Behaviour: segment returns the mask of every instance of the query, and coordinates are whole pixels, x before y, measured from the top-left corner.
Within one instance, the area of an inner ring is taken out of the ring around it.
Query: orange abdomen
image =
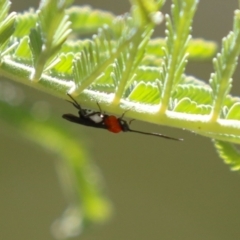
[[[107,127],[107,128],[110,132],[117,133],[121,132],[122,130],[121,125],[119,123],[118,118],[115,118],[117,117],[110,115],[112,116],[108,116],[104,119],[104,123]]]

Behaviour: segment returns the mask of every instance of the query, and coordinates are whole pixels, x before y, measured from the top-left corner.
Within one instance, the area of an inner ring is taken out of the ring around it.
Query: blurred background
[[[115,135],[108,132],[79,126],[65,122],[66,128],[72,128],[86,144],[94,161],[99,167],[105,179],[109,196],[114,206],[114,213],[112,219],[105,224],[83,234],[75,239],[88,240],[121,240],[125,239],[134,240],[160,240],[222,240],[239,239],[240,229],[240,175],[230,170],[217,155],[210,139],[199,136],[189,132],[177,129],[165,128],[135,121],[134,128],[149,131],[161,132],[170,136],[184,138],[185,142],[175,142],[157,138],[126,133]],[[9,127],[0,122],[0,224],[0,239],[9,240],[17,239],[22,240],[53,240],[50,230],[51,223],[60,215],[67,205],[59,184],[55,168],[55,162],[56,156],[21,137]],[[215,40],[220,44],[222,39],[232,28],[233,11],[237,8],[237,0],[228,1],[222,0],[201,0],[193,24],[193,38],[200,37],[210,40]],[[63,113],[74,112],[73,108],[66,102],[30,88],[17,85],[24,92],[26,100],[33,103],[44,100],[54,115],[60,118]],[[122,14],[129,10],[130,5],[128,1],[91,0],[87,1],[79,0],[74,4],[86,4],[118,14]],[[188,64],[187,73],[208,81],[213,65],[209,62],[193,62]],[[36,8],[39,2],[35,0],[12,0],[12,11],[22,11],[32,7]],[[238,69],[234,78],[232,94],[239,95],[239,79],[240,73]],[[163,35],[164,26],[160,26],[155,32],[155,36]],[[162,11],[169,12],[170,0],[169,0]]]

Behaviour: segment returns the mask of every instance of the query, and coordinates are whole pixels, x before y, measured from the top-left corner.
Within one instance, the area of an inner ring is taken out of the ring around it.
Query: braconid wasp
[[[181,141],[184,139],[180,139],[167,136],[162,134],[145,132],[137,130],[134,130],[129,127],[131,120],[129,123],[125,120],[123,119],[124,115],[126,112],[123,113],[121,117],[117,118],[117,117],[113,115],[109,115],[102,112],[99,104],[97,102],[98,108],[99,106],[99,111],[92,111],[87,109],[83,109],[70,94],[66,94],[72,99],[72,101],[68,101],[73,104],[73,106],[79,110],[78,112],[79,116],[77,116],[70,114],[64,114],[62,117],[67,120],[81,125],[105,129],[113,133],[126,132],[130,132],[159,137],[172,140]]]

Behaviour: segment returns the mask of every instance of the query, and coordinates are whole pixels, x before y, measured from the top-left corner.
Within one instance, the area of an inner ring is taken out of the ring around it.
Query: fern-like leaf
[[[30,10],[23,13],[18,13],[16,17],[16,24],[14,34],[15,37],[20,38],[27,36],[29,36],[30,30],[35,27],[37,20],[38,16],[36,12],[32,9],[30,9]]]
[[[96,33],[98,29],[102,27],[103,25],[107,25],[110,27],[114,24],[115,18],[114,14],[101,10],[97,10],[93,9],[89,6],[85,6],[81,7],[77,6],[74,6],[69,8],[66,12],[69,16],[69,20],[70,20],[72,24],[71,27],[74,33],[83,35],[86,34],[91,34]],[[81,12],[81,14],[78,13]]]
[[[15,21],[16,13],[13,12],[13,13],[8,14],[10,7],[10,2],[7,0],[1,0],[0,3],[0,10],[1,8],[0,17],[0,58],[2,57],[10,51],[16,44],[17,43],[10,44],[10,46],[9,47],[9,42],[10,38],[13,33],[15,29],[14,24],[15,26]]]
[[[230,165],[232,170],[236,171],[239,170],[240,170],[240,151],[234,145],[234,144],[222,141],[216,140],[214,140],[214,144],[220,157],[224,160],[225,163]]]
[[[203,39],[191,39],[189,42],[187,49],[188,57],[189,60],[201,60],[205,60],[210,58],[215,54],[216,50],[216,45],[217,44],[212,41],[207,41]],[[153,38],[155,39],[150,39],[148,46],[147,44],[146,55],[149,57],[155,58],[155,62],[156,61],[163,58],[164,54],[164,50],[162,49],[166,48],[166,40],[162,38]]]
[[[237,60],[240,53],[240,44],[239,46],[240,38],[240,10],[235,11],[234,23],[234,27],[233,32],[230,32],[227,37],[223,39],[222,48],[221,52],[217,56],[213,61],[215,72],[211,75],[210,84],[213,90],[213,107],[211,115],[211,121],[216,121],[221,113],[221,110],[223,106],[224,100],[229,92],[231,88],[232,84],[232,76],[235,70],[237,64]]]
[[[169,106],[170,98],[172,92],[181,79],[183,72],[184,72],[187,58],[186,52],[190,38],[189,33],[192,20],[193,16],[195,12],[198,1],[194,1],[196,0],[182,2],[177,0],[175,0],[171,8],[172,12],[172,21],[168,15],[166,17],[166,24],[167,28],[166,33],[167,34],[166,41],[166,46],[164,49],[164,61],[162,65],[163,71],[162,69],[163,89],[161,99],[161,103],[159,111],[160,114],[164,114]]]
[[[184,73],[187,61],[195,58],[202,59],[214,54],[216,47],[213,43],[200,40],[190,40],[190,28],[198,0],[173,0],[171,11],[171,17],[166,15],[166,39],[158,38],[150,39],[155,24],[162,20],[161,15],[157,9],[163,5],[163,0],[156,1],[136,0],[131,1],[133,5],[130,12],[122,16],[116,16],[106,12],[85,7],[75,7],[65,10],[68,1],[43,1],[38,11],[31,10],[22,14],[9,14],[9,1],[2,1],[0,6],[4,25],[0,33],[4,33],[0,47],[1,57],[0,74],[8,78],[64,98],[67,92],[71,93],[80,103],[84,102],[87,108],[96,108],[96,102],[100,103],[103,111],[121,115],[127,109],[126,117],[137,119],[163,125],[187,129],[208,137],[236,143],[240,143],[239,98],[233,97],[229,94],[232,75],[236,67],[236,60],[239,54],[239,35],[240,30],[239,11],[235,12],[233,31],[225,38],[221,51],[214,61],[214,67],[215,73],[211,76],[210,85],[194,77],[189,77]],[[88,33],[95,33],[91,38],[77,40],[73,37]],[[74,34],[71,40],[66,41],[72,29]],[[11,20],[4,22],[7,17]]]
[[[30,44],[32,52],[34,59],[34,70],[31,77],[32,81],[38,81],[40,78],[44,69],[57,52],[58,52],[70,33],[70,23],[68,20],[68,16],[63,12],[68,4],[67,1],[60,1],[54,0],[52,1],[43,1],[40,9],[38,13],[39,20],[36,24],[36,28],[31,30],[30,37]]]

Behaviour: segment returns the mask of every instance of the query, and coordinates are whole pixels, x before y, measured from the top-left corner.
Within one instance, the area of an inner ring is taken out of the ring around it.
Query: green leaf
[[[195,114],[208,115],[211,111],[211,107],[210,105],[198,104],[190,99],[186,97],[187,98],[182,98],[176,105],[173,110],[176,112],[181,112]]]
[[[226,116],[226,119],[231,119],[240,120],[240,104],[238,101],[237,103],[233,104],[231,108],[229,110]]]
[[[216,43],[212,41],[208,41],[203,39],[191,39],[189,42],[187,49],[188,56],[189,60],[197,60],[195,61],[201,60],[205,60],[209,59],[215,55],[217,47]],[[150,40],[148,45],[147,46],[146,53],[148,57],[153,57],[157,59],[163,57],[164,55],[163,47],[166,47],[166,43],[165,39],[161,38],[155,38]]]
[[[131,93],[128,97],[128,98],[130,101],[143,102],[146,104],[158,104],[160,100],[160,97],[159,90],[156,84],[150,83],[141,82],[136,85],[136,86],[131,92]]]
[[[32,63],[32,53],[30,49],[29,42],[29,38],[28,36],[24,36],[20,41],[19,44],[15,50],[14,55],[16,56],[14,56],[17,61],[26,63],[27,65],[31,65]]]
[[[184,71],[187,60],[187,49],[190,38],[189,34],[193,16],[195,12],[198,1],[191,0],[182,2],[175,0],[173,5],[171,9],[172,15],[172,21],[168,15],[166,17],[166,25],[167,29],[166,34],[167,34],[166,41],[166,47],[162,49],[164,49],[164,60],[162,64],[162,68],[163,89],[161,99],[161,103],[159,113],[163,114],[169,106],[170,98],[172,92],[181,79]]]
[[[230,32],[227,37],[224,38],[222,42],[222,47],[221,51],[213,61],[214,68],[215,72],[211,75],[210,84],[212,88],[213,92],[213,107],[211,115],[211,120],[216,121],[221,113],[221,109],[223,106],[224,101],[231,88],[232,84],[232,76],[235,70],[237,63],[237,59],[240,53],[240,44],[239,46],[240,38],[240,10],[235,11],[234,23],[234,27],[233,32]]]
[[[34,9],[30,9],[30,10],[23,13],[18,13],[16,19],[16,23],[15,27],[16,27],[14,34],[14,36],[18,38],[23,38],[21,37],[27,36],[30,34],[30,30],[35,27],[37,20],[37,13],[32,10]]]
[[[139,66],[136,70],[136,76],[135,80],[138,81],[151,82],[155,82],[157,78],[159,81],[161,76],[160,73],[161,69],[160,67],[144,66]]]
[[[216,42],[212,41],[208,41],[204,39],[191,39],[188,46],[187,51],[189,54],[189,60],[196,60],[194,61],[203,60],[207,60],[214,56],[217,50],[217,46]]]
[[[41,37],[40,29],[38,26],[38,29],[31,29],[29,37],[30,43],[30,48],[32,53],[33,59],[33,66],[37,66],[39,59],[40,56],[42,51],[43,41]]]
[[[221,157],[235,170],[239,170],[239,152],[232,143],[240,143],[240,98],[229,96],[231,78],[235,70],[239,53],[240,12],[236,10],[233,31],[223,41],[221,52],[214,61],[215,74],[211,76],[210,86],[203,81],[185,74],[187,59],[206,59],[215,54],[216,46],[213,42],[201,40],[190,40],[190,34],[192,21],[198,0],[173,0],[171,16],[166,16],[167,29],[166,39],[160,38],[149,40],[155,24],[160,22],[158,10],[163,6],[165,0],[132,0],[132,10],[122,16],[116,16],[112,13],[85,7],[72,7],[66,11],[69,1],[42,1],[38,11],[32,10],[22,14],[9,14],[9,1],[0,1],[0,45],[1,55],[0,74],[10,79],[66,99],[66,92],[74,93],[77,100],[87,108],[96,108],[96,101],[100,104],[102,110],[119,116],[126,111],[126,117],[177,128],[182,128],[215,139],[215,143]],[[86,226],[106,219],[111,209],[101,185],[101,180],[93,164],[89,161],[83,144],[61,124],[55,118],[40,122],[38,113],[44,108],[38,108],[37,112],[20,105],[15,109],[5,102],[0,102],[0,115],[3,120],[32,141],[51,151],[62,160],[59,164],[66,193],[71,199],[71,206],[56,223],[55,228],[66,229],[73,217],[79,219],[74,229],[78,232],[82,222]],[[95,33],[95,36],[75,39],[77,35]],[[72,29],[74,33],[70,41],[66,41]],[[65,231],[65,238],[76,233]],[[1,83],[0,91],[4,88]]]
[[[40,102],[35,103],[31,108],[24,105],[13,106],[19,103],[20,96],[17,93],[10,103],[0,101],[0,116],[2,121],[14,128],[14,131],[21,134],[32,142],[34,142],[46,150],[54,154],[57,161],[57,168],[63,188],[69,202],[69,206],[76,210],[73,212],[68,212],[68,216],[63,216],[62,220],[65,225],[71,224],[72,217],[76,217],[79,223],[76,227],[79,233],[83,228],[88,227],[93,224],[102,222],[108,219],[111,213],[111,206],[110,202],[106,196],[105,191],[103,187],[102,178],[98,170],[92,162],[86,151],[86,148],[81,140],[72,133],[70,129],[63,125],[59,117],[55,119],[53,116],[49,117],[49,109],[46,103]],[[12,86],[1,84],[0,92],[0,96],[6,94],[10,89],[16,93],[19,92]],[[71,232],[64,232],[67,236],[74,234]]]
[[[137,24],[140,26],[151,23],[151,22],[154,24],[158,24],[162,21],[162,17],[159,13],[158,11],[163,5],[165,1],[162,0],[157,2],[158,1],[152,0],[131,0],[132,5],[134,6],[133,11],[133,15]]]
[[[60,2],[56,0],[51,1],[47,0],[42,2],[41,7],[38,13],[38,20],[35,29],[32,29],[30,33],[30,43],[32,52],[34,59],[34,70],[30,78],[35,81],[39,80],[41,76],[43,71],[52,64],[52,59],[54,62],[54,56],[60,49],[62,45],[66,40],[71,31],[70,28],[70,21],[68,21],[68,17],[64,11],[67,5],[68,5],[68,1],[62,1]]]
[[[145,27],[142,29],[134,28],[134,21],[130,16],[125,16],[124,18],[125,24],[122,28],[123,20],[117,21],[121,26],[122,33],[120,38],[116,39],[113,39],[112,31],[106,26],[98,31],[98,35],[94,37],[94,41],[88,42],[88,46],[83,49],[76,57],[75,61],[79,62],[74,65],[73,71],[75,84],[74,88],[70,90],[70,93],[78,94],[95,82],[101,79],[105,69],[109,69],[111,65],[114,71],[110,74],[116,86],[116,90],[114,102],[117,104],[124,93],[125,87],[129,79],[131,79],[144,54],[145,47],[152,32],[150,28]],[[130,86],[131,82],[128,83]]]
[[[214,144],[220,157],[224,160],[225,163],[230,165],[232,170],[235,171],[240,170],[240,153],[238,149],[231,143],[225,142],[224,141],[214,140]]]
[[[8,46],[9,40],[15,29],[15,21],[16,13],[14,12],[8,14],[10,7],[10,2],[6,0],[1,0],[0,3],[0,56],[3,56],[10,51],[8,50],[11,49],[11,46]]]
[[[5,42],[2,46],[2,55],[0,69],[0,74],[10,79],[66,99],[66,91],[74,94],[77,101],[84,102],[86,108],[95,108],[98,101],[101,106],[102,110],[113,114],[120,115],[127,110],[126,117],[168,126],[187,129],[207,137],[240,144],[239,98],[229,95],[229,83],[236,66],[236,58],[238,54],[238,39],[240,28],[239,11],[235,11],[235,17],[233,31],[224,41],[221,53],[215,61],[215,73],[217,81],[212,81],[210,85],[194,77],[188,76],[184,73],[187,61],[187,54],[191,59],[207,57],[214,53],[216,47],[213,43],[200,40],[190,40],[190,30],[193,17],[198,1],[191,0],[173,1],[171,16],[166,16],[167,24],[166,38],[163,42],[160,37],[149,41],[158,12],[158,7],[162,6],[165,1],[150,1],[140,0],[132,1],[133,5],[131,11],[122,16],[118,16],[102,11],[89,8],[73,8],[66,11],[67,1],[43,1],[38,11],[32,10],[24,14],[18,14],[16,21],[16,30]],[[92,37],[75,40],[76,34],[82,34],[91,32],[98,33]],[[65,41],[71,30],[68,13],[71,19],[74,30],[71,40]],[[7,10],[3,20],[9,16]]]
[[[74,6],[69,8],[66,12],[69,16],[69,20],[72,22],[71,27],[74,33],[81,34],[89,34],[96,33],[98,29],[105,25],[111,26],[114,25],[115,20],[115,16],[112,13],[105,11],[93,9],[91,7],[87,6],[79,7],[81,6]]]
[[[132,42],[129,49],[125,49],[128,51],[125,51],[125,56],[122,55],[121,61],[116,61],[115,64],[118,72],[119,73],[114,75],[115,79],[115,83],[117,83],[117,88],[115,94],[115,98],[114,100],[115,104],[119,103],[121,98],[124,94],[125,90],[129,87],[134,80],[135,76],[136,78],[135,72],[145,53],[145,49],[148,42],[149,38],[152,33],[151,28],[150,28],[143,31],[138,31],[134,37],[133,36]],[[115,71],[112,75],[113,77],[113,74],[117,72]],[[120,66],[118,66],[119,64],[120,62]]]
[[[178,100],[186,98],[191,99],[189,100],[193,101],[198,104],[203,104],[211,106],[212,99],[211,97],[212,92],[210,88],[206,86],[206,87],[194,85],[192,84],[180,84],[182,85],[178,85],[175,90],[173,95],[173,99],[178,99]]]
[[[72,79],[72,65],[74,56],[73,53],[69,53],[67,54],[61,53],[59,56],[58,60],[59,60],[57,64],[56,64],[51,68],[50,73],[57,76],[58,75],[66,79]]]

